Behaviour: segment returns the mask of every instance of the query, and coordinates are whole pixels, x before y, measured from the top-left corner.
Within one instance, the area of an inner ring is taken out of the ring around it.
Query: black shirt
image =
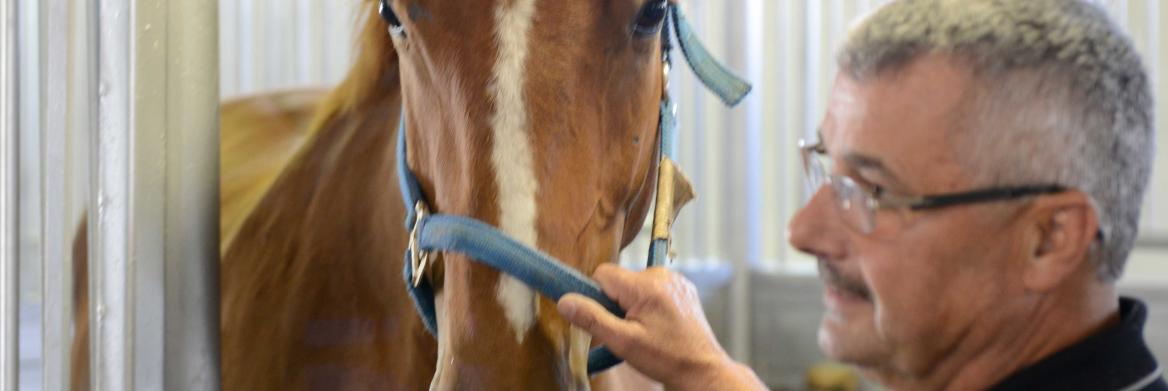
[[[1143,328],[1146,318],[1146,307],[1142,302],[1129,298],[1120,298],[1119,312],[1120,318],[1119,322],[1089,337],[1013,374],[990,389],[993,390],[1119,390],[1128,391],[1143,390],[1168,391],[1162,370],[1147,347],[1143,338]]]

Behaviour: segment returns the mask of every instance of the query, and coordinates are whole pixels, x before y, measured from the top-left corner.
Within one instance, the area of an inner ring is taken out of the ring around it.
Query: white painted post
[[[219,193],[219,59],[218,0],[159,0],[169,4],[166,16],[168,28],[167,41],[166,149],[165,268],[166,295],[165,330],[165,390],[213,390],[219,388],[219,287],[218,283]],[[151,161],[143,160],[138,164],[149,165]]]
[[[211,0],[102,0],[98,5],[98,124],[94,145],[94,194],[90,210],[90,299],[92,343],[92,384],[96,390],[215,389],[218,385],[218,288],[217,284],[218,190],[218,60],[217,1]]]
[[[16,93],[18,89],[16,74],[16,0],[2,0],[0,4],[0,91],[3,95],[0,99],[0,391],[15,391],[17,386],[18,359],[17,354],[17,296],[19,291],[17,261],[19,238],[17,232],[18,225],[17,184],[18,142],[17,138],[18,126],[16,112]]]
[[[131,84],[131,5],[129,1],[103,0],[98,3],[98,110],[97,134],[93,141],[94,158],[93,195],[89,215],[89,271],[92,385],[98,391],[129,390],[132,366],[130,350],[134,342],[130,333],[129,276],[134,276],[129,237],[131,212],[129,208],[130,140],[132,127]]]
[[[85,208],[88,180],[87,148],[94,107],[88,85],[94,81],[90,71],[95,63],[88,53],[96,48],[96,38],[88,34],[93,25],[90,17],[95,7],[85,0],[41,0],[38,19],[42,26],[37,45],[41,53],[36,60],[38,71],[45,77],[37,77],[36,88],[41,100],[34,111],[39,113],[37,128],[24,129],[25,134],[39,132],[40,148],[29,153],[40,160],[39,184],[41,197],[38,204],[22,200],[23,208],[40,208],[41,309],[41,385],[45,391],[64,391],[70,389],[70,362],[74,328],[74,280],[72,250],[80,215]]]

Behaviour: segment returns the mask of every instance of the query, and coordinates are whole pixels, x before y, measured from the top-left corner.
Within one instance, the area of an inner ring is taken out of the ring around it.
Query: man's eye
[[[859,173],[855,173],[854,172],[846,174],[851,177],[855,183],[867,192],[871,193],[874,196],[878,197],[885,192],[885,187]]]

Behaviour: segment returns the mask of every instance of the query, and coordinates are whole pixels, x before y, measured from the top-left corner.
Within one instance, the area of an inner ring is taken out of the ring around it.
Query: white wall
[[[265,91],[290,88],[327,86],[337,83],[344,75],[351,61],[358,0],[221,0],[219,9],[220,31],[220,82],[221,95],[224,99]]]

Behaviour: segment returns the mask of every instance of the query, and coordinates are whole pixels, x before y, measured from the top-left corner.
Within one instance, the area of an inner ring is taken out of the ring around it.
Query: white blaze
[[[538,186],[533,166],[533,156],[528,135],[528,118],[524,93],[528,38],[535,7],[535,0],[504,0],[496,7],[495,16],[498,53],[487,93],[494,99],[495,110],[490,119],[493,135],[493,148],[491,157],[497,185],[500,215],[499,226],[501,230],[522,243],[533,247],[537,244],[536,219],[537,214],[535,196]],[[500,278],[497,295],[506,317],[513,327],[518,341],[522,343],[525,335],[535,322],[537,307],[535,292],[521,282],[505,275]]]

